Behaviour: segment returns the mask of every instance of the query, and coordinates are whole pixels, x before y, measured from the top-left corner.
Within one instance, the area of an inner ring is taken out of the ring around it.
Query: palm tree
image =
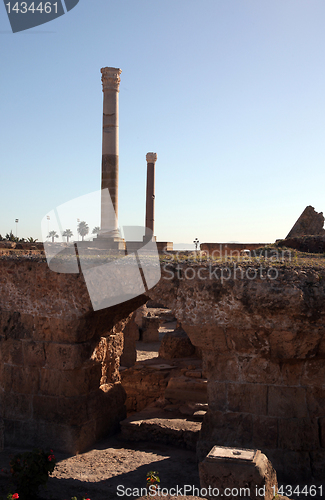
[[[69,238],[73,236],[73,232],[69,229],[67,229],[62,233],[62,237],[63,236],[67,238],[67,243],[69,243]]]
[[[52,243],[54,243],[54,238],[58,238],[59,237],[55,230],[51,231],[50,231],[47,237],[48,238],[52,238]]]
[[[82,237],[82,241],[84,241],[84,237],[89,233],[89,228],[88,224],[84,221],[81,221],[78,225],[78,229],[77,227],[78,232],[81,236]]]
[[[93,228],[92,233],[93,234],[98,234],[100,232],[100,228],[101,227],[97,226]]]
[[[6,236],[6,240],[16,242],[20,241],[19,240],[19,238],[15,236],[14,235],[11,229],[10,234],[7,233]]]

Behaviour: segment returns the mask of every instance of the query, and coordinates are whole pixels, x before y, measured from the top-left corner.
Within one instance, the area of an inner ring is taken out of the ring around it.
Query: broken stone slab
[[[142,338],[143,342],[159,342],[159,331],[160,321],[159,317],[152,317],[148,316],[144,318],[143,319],[143,331]]]
[[[271,500],[277,492],[278,486],[276,472],[267,457],[261,451],[256,449],[234,448],[230,447],[214,446],[203,461],[199,465],[199,472],[201,488],[206,488],[208,493],[205,497],[209,500],[215,499],[217,490],[219,496],[226,496],[231,500],[238,500],[238,496],[253,500]]]

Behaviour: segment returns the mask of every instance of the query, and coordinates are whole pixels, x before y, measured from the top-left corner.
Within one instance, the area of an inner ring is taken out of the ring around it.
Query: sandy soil
[[[158,353],[163,337],[166,333],[174,331],[176,327],[176,321],[172,321],[174,322],[169,322],[163,323],[159,330],[159,342],[154,342],[146,343],[142,341],[137,341],[136,343],[137,357],[136,361],[143,361],[146,359],[151,359],[155,357],[158,357]]]
[[[40,488],[40,497],[45,500],[70,500],[74,495],[80,500],[83,496],[91,500],[136,499],[144,499],[140,488],[146,488],[146,474],[152,470],[157,471],[159,475],[161,488],[184,488],[184,485],[192,485],[196,488],[200,488],[196,457],[195,452],[151,442],[132,443],[123,441],[119,434],[99,442],[89,451],[75,456],[59,453],[55,453],[57,465],[53,474],[49,479],[46,489]],[[9,465],[10,457],[22,450],[7,449],[0,453],[0,495],[6,496],[10,483]],[[169,328],[165,328],[159,335],[160,341],[152,343],[137,342],[137,362],[157,357],[161,339]],[[179,495],[177,500],[197,500],[202,497]],[[156,497],[165,500],[169,500],[175,497],[169,495]],[[123,496],[123,492],[130,494]]]
[[[48,500],[70,500],[72,496],[77,496],[78,500],[83,496],[92,500],[103,500],[123,498],[143,498],[141,488],[146,488],[146,474],[152,470],[159,472],[161,488],[180,488],[186,485],[193,485],[199,489],[199,479],[195,452],[176,448],[156,443],[143,442],[134,444],[122,441],[119,436],[114,436],[100,442],[93,448],[87,452],[76,456],[70,456],[59,453],[55,453],[58,462],[53,474],[49,479],[47,489],[40,490],[41,498]],[[0,467],[8,469],[9,456],[18,450],[6,450],[0,453]],[[3,473],[0,479],[1,494],[6,494],[9,480]],[[200,498],[192,496],[177,496],[178,500]],[[167,496],[161,497],[167,500],[173,497]],[[122,492],[130,494],[122,496]],[[131,492],[125,489],[131,487]]]
[[[123,441],[120,435],[116,435],[98,442],[91,450],[75,456],[59,453],[55,453],[57,460],[57,465],[53,474],[49,479],[46,489],[40,489],[41,500],[70,500],[74,495],[79,500],[83,497],[92,500],[139,499],[143,500],[146,498],[140,488],[146,488],[146,474],[152,470],[157,471],[159,475],[161,488],[182,488],[187,485],[200,489],[198,470],[195,452],[187,450],[152,442],[145,442],[133,443]],[[6,497],[10,483],[9,464],[10,457],[22,450],[6,449],[0,453],[0,496]],[[141,361],[158,356],[160,342],[149,343],[137,342],[137,360]],[[203,497],[189,495],[185,496],[180,495],[176,497],[165,495],[160,497],[148,496],[148,499],[158,498],[164,500],[202,500]],[[160,329],[160,341],[163,335],[170,325],[166,325],[164,330]]]

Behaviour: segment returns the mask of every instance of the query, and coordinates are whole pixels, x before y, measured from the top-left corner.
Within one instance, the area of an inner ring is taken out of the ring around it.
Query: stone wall
[[[121,372],[122,383],[127,395],[126,404],[126,409],[128,413],[132,413],[140,411],[164,395],[168,382],[170,374],[170,370],[158,370],[149,365],[137,363],[135,366],[127,370]]]
[[[115,427],[125,414],[125,392],[120,383],[119,372],[119,358],[123,349],[123,330],[128,322],[130,313],[146,301],[142,296],[106,310],[93,312],[87,290],[82,275],[60,274],[50,271],[43,257],[31,256],[20,257],[13,256],[0,258],[0,379],[1,415],[4,421],[5,446],[47,446],[74,453],[81,451],[91,444],[99,437]]]
[[[227,274],[225,268],[207,263],[199,265],[173,264],[163,265],[163,278],[150,293],[150,297],[167,305],[181,323],[194,345],[202,349],[204,368],[208,381],[208,394],[209,410],[203,423],[198,452],[201,459],[214,445],[235,446],[261,449],[270,459],[282,478],[293,480],[304,480],[311,476],[318,479],[323,478],[325,458],[325,270],[281,266],[268,277],[257,272],[255,278],[249,274],[234,273],[234,266]],[[222,268],[227,279],[221,280]]]
[[[301,252],[314,253],[325,253],[325,236],[312,236],[308,236],[292,237],[282,240],[277,241],[278,247],[287,247],[295,249]]]
[[[203,423],[198,452],[201,457],[215,445],[254,447],[261,449],[271,460],[279,474],[291,480],[322,477],[325,457],[325,269],[279,264],[269,275],[250,264],[232,264],[227,267],[207,262],[198,264],[162,264],[162,280],[149,292],[150,298],[169,307],[180,322],[193,344],[202,351],[203,367],[208,380],[209,410]],[[109,309],[93,312],[83,276],[52,273],[43,259],[35,256],[21,257],[12,256],[0,258],[0,393],[6,445],[49,446],[71,452],[81,451],[114,426],[123,417],[125,394],[119,382],[118,365],[123,346],[123,333],[130,314],[149,298],[142,296]]]
[[[265,247],[266,243],[200,243],[200,250],[206,252],[209,257],[213,259],[216,259],[220,257],[236,257],[240,256],[241,252],[245,250],[249,250],[254,255],[253,251],[259,248]]]

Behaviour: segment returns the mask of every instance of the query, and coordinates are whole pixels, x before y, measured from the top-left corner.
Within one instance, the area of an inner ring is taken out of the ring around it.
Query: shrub
[[[11,471],[14,483],[15,483],[18,491],[20,500],[28,500],[37,497],[39,486],[47,484],[48,475],[53,473],[56,463],[55,457],[52,450],[46,452],[40,449],[35,449],[30,452],[20,453],[16,454],[10,462]]]

